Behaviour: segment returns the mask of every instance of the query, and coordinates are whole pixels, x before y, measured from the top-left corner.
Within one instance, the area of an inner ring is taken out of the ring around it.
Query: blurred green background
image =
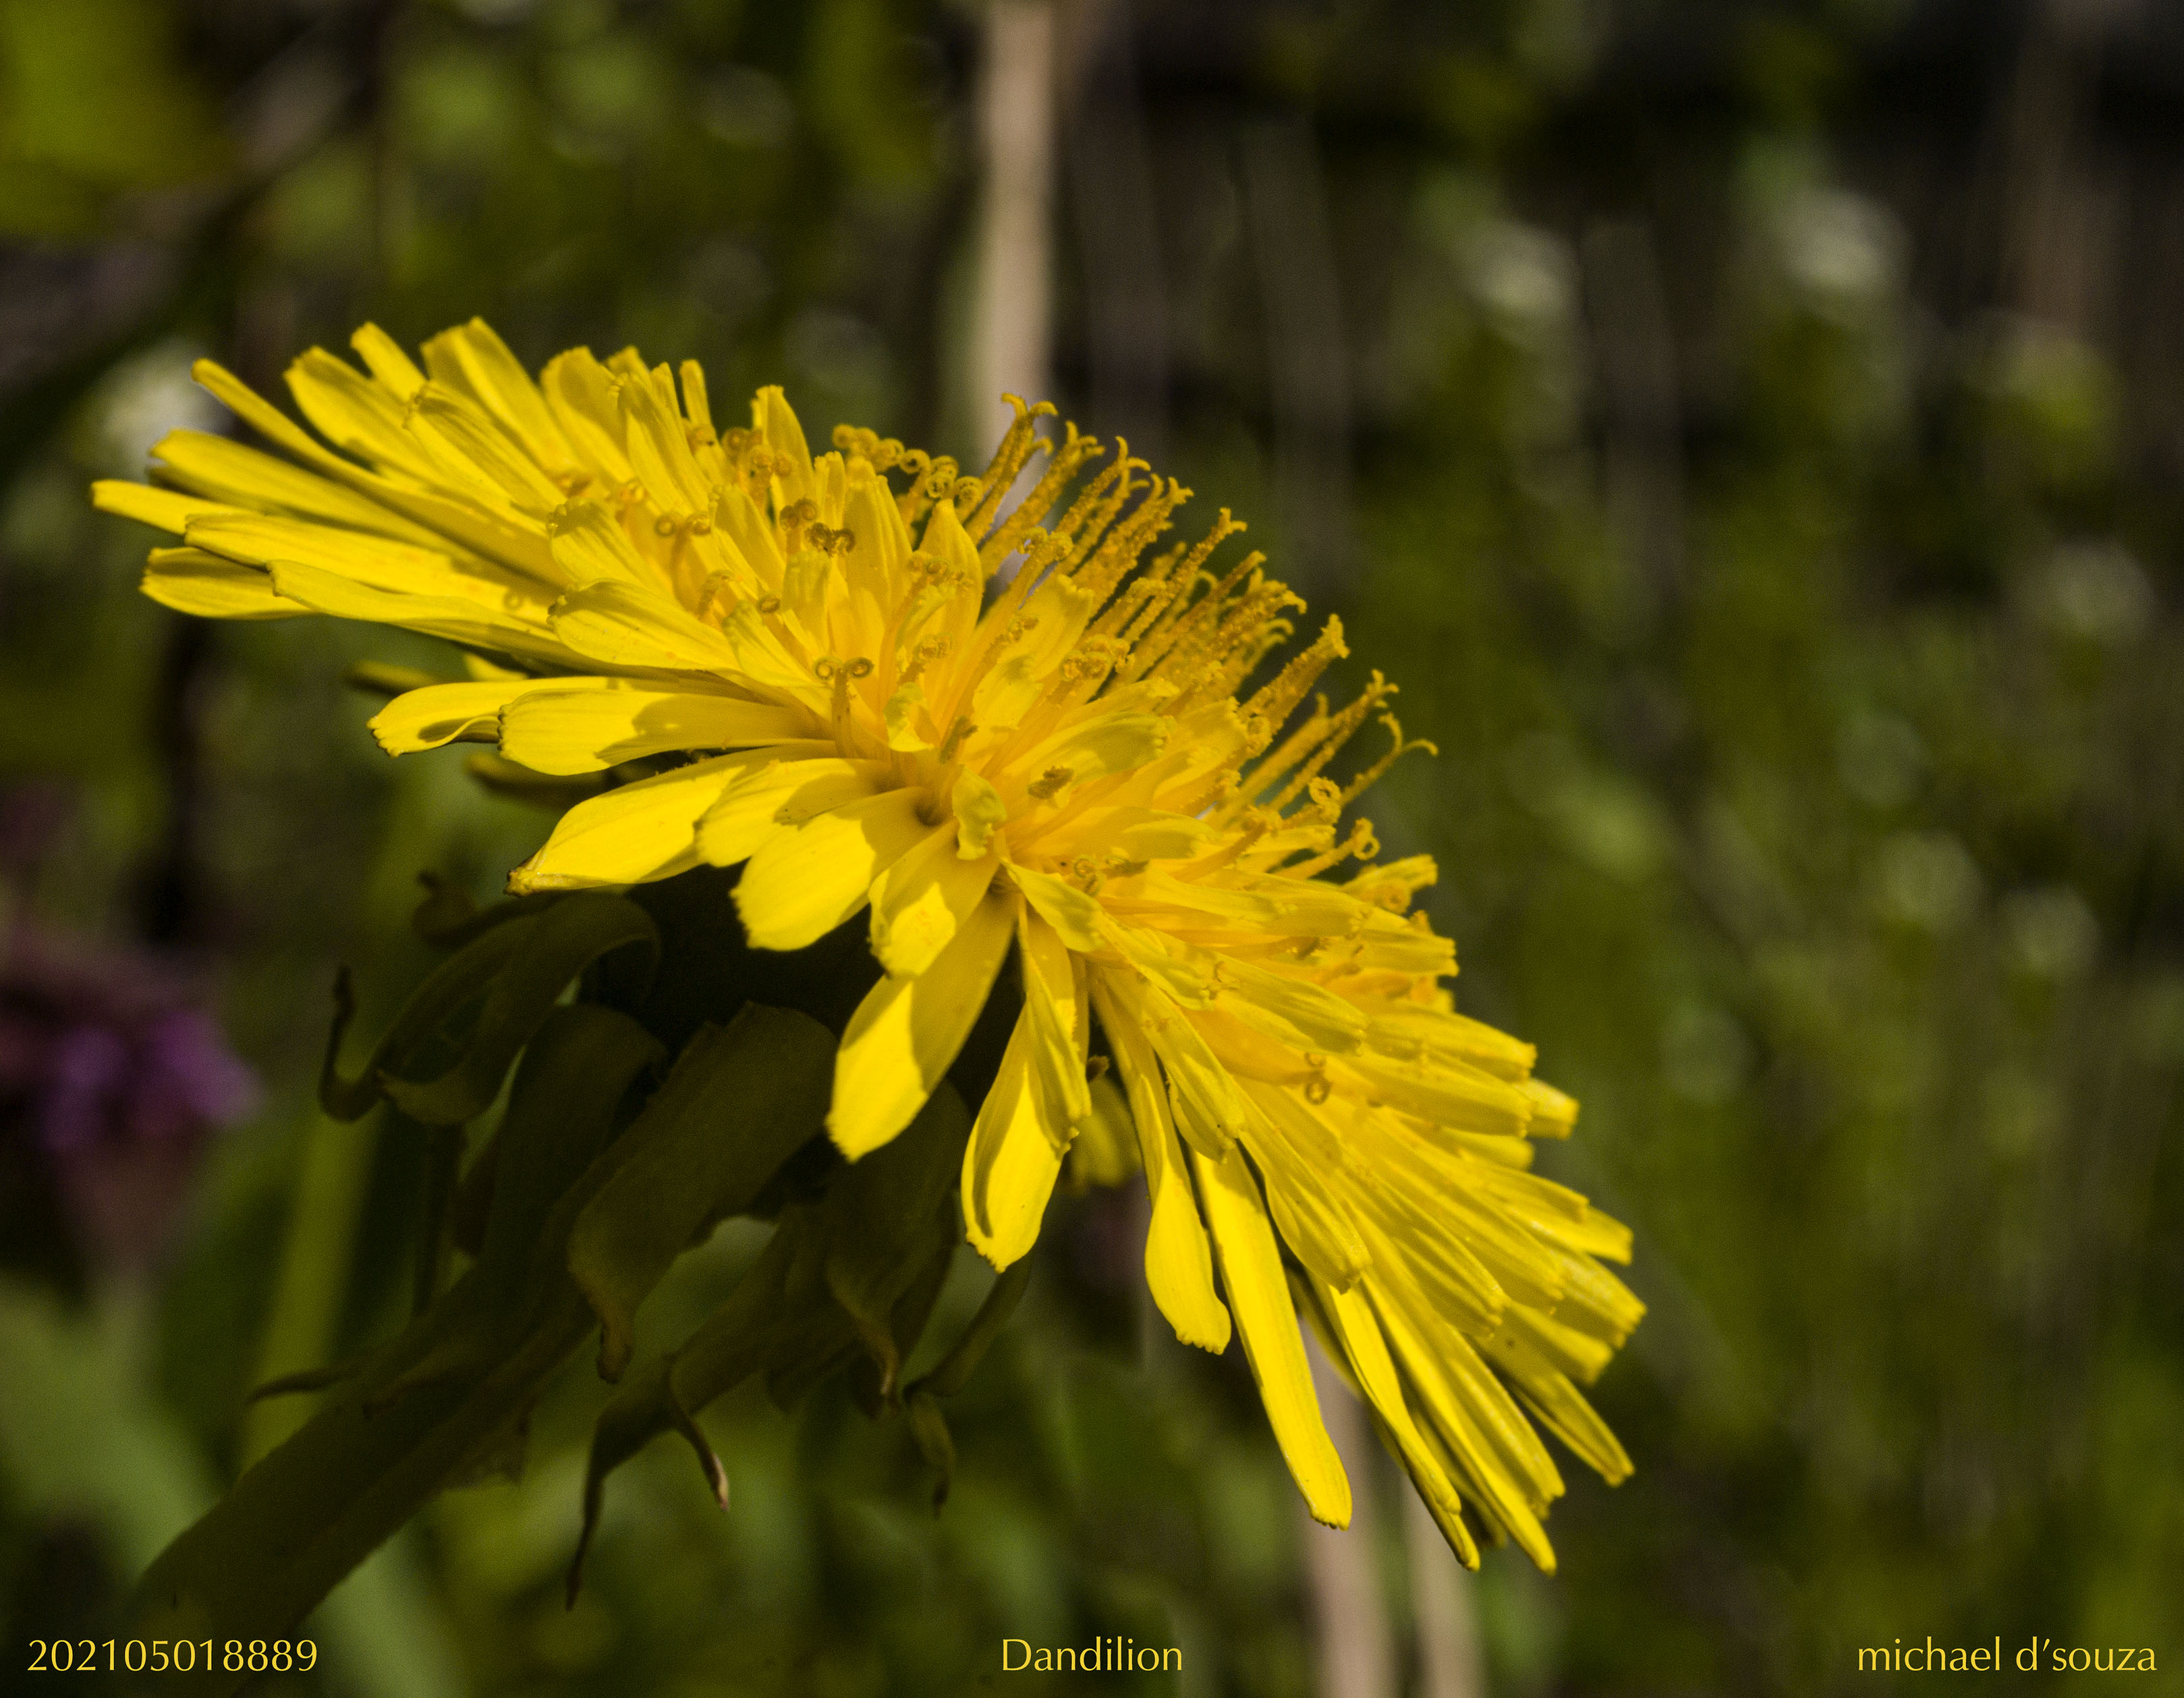
[[[417,1144],[325,1125],[309,1102],[337,960],[383,1012],[425,965],[404,922],[426,867],[489,895],[549,818],[471,785],[455,751],[387,762],[339,674],[357,658],[430,664],[431,645],[373,627],[190,625],[136,595],[147,532],[88,510],[89,477],[134,475],[164,429],[223,426],[185,374],[206,353],[270,391],[289,357],[372,318],[409,342],[482,313],[533,364],[575,342],[705,362],[716,396],[782,381],[811,425],[850,420],[979,461],[1001,416],[978,385],[997,334],[1075,418],[1249,518],[1279,572],[1348,624],[1355,660],[1399,680],[1405,730],[1440,744],[1374,792],[1386,850],[1440,857],[1433,917],[1460,943],[1459,1005],[1540,1043],[1543,1072],[1585,1102],[1579,1137],[1541,1163],[1635,1226],[1647,1321],[1598,1395],[1639,1467],[1615,1492],[1578,1474],[1552,1521],[1559,1578],[1494,1551],[1476,1579],[1409,1557],[1390,1468],[1359,1558],[1395,1652],[1379,1690],[1427,1698],[1866,1690],[1861,1645],[2150,1646],[2168,1691],[2184,1667],[2184,19],[2156,0],[1346,0],[1317,5],[1065,0],[1034,20],[1039,150],[991,123],[1031,6],[846,0],[0,0],[0,1685],[46,1690],[20,1648],[78,1630],[293,1412],[241,1401],[257,1379],[381,1337],[403,1312]],[[950,1694],[1000,1686],[999,1640],[1180,1645],[1186,1673],[1062,1688],[1346,1698],[1318,1568],[1240,1361],[1194,1358],[1146,1321],[1126,1196],[1058,1200],[1021,1318],[950,1414],[963,1468],[940,1518],[908,1438],[826,1392],[792,1417],[740,1395],[707,1417],[734,1483],[726,1517],[664,1445],[617,1478],[582,1601],[560,1603],[595,1381],[582,1361],[537,1416],[525,1478],[450,1494],[320,1612],[320,1667],[286,1690],[380,1695]],[[648,1322],[678,1336],[754,1250],[733,1230],[686,1266]],[[1046,194],[1029,246],[986,249],[1006,183]],[[983,1289],[963,1267],[936,1333]]]

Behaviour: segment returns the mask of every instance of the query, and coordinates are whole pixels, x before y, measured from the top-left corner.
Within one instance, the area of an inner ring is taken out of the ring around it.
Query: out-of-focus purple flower
[[[17,923],[0,946],[0,1144],[14,1145],[12,1157],[47,1167],[86,1251],[101,1260],[141,1262],[155,1252],[205,1136],[248,1117],[259,1100],[257,1079],[231,1050],[184,978],[141,954],[96,948],[78,940]]]

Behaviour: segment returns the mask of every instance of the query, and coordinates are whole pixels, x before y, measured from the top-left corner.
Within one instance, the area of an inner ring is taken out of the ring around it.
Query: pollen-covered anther
[[[1075,776],[1072,768],[1057,765],[1048,769],[1035,781],[1027,787],[1027,793],[1034,799],[1042,801],[1047,801],[1072,782]]]
[[[782,597],[773,594],[770,594],[760,599],[757,604],[760,613],[771,615],[779,612],[783,604]]]

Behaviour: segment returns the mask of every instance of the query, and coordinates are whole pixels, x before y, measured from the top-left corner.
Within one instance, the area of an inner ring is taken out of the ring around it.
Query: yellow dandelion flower
[[[149,556],[147,593],[183,612],[239,619],[325,613],[443,637],[469,654],[471,678],[409,690],[370,722],[390,753],[490,739],[510,761],[553,776],[673,763],[576,804],[509,884],[515,893],[635,882],[741,862],[734,900],[754,945],[792,951],[868,910],[872,949],[885,970],[841,1038],[828,1130],[851,1161],[894,1139],[944,1077],[1014,948],[1023,1005],[964,1156],[961,1200],[971,1243],[999,1268],[1026,1254],[1073,1144],[1078,1183],[1142,1168],[1152,1205],[1145,1264],[1152,1296],[1182,1340],[1217,1352],[1239,1332],[1281,1450],[1314,1516],[1346,1524],[1351,1489],[1320,1418],[1298,1322],[1301,1311],[1374,1410],[1463,1560],[1477,1560],[1461,1511],[1552,1567],[1540,1517],[1564,1486],[1535,1421],[1613,1482],[1630,1470],[1624,1452],[1577,1388],[1596,1378],[1643,1311],[1601,1260],[1628,1260],[1628,1231],[1529,1169],[1532,1140],[1569,1133],[1576,1105],[1531,1076],[1533,1048],[1452,1010],[1453,949],[1410,905],[1436,871],[1424,855],[1379,866],[1371,827],[1341,816],[1406,748],[1380,676],[1337,711],[1313,688],[1345,647],[1337,621],[1246,694],[1303,604],[1251,555],[1214,564],[1237,524],[1226,514],[1194,542],[1162,543],[1190,492],[1070,429],[1050,446],[1024,405],[983,475],[848,426],[816,458],[780,388],[759,392],[747,427],[716,426],[700,370],[564,353],[536,379],[478,320],[426,342],[422,369],[375,326],[353,338],[366,370],[315,348],[289,369],[291,394],[324,443],[211,363],[197,377],[281,453],[181,431],[156,448],[158,487],[102,482],[98,504],[180,535]],[[1336,752],[1377,715],[1392,746],[1346,786],[1323,775]],[[1050,463],[1013,509],[1004,497],[1041,454]]]

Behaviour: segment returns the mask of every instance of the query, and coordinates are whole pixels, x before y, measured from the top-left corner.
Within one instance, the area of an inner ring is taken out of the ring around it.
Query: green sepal
[[[911,1392],[904,1400],[908,1426],[923,1458],[937,1476],[933,1500],[936,1516],[944,1506],[951,1486],[956,1458],[952,1439],[938,1404],[930,1392],[921,1389]]]
[[[701,1467],[717,1499],[725,1499],[726,1476],[689,1413],[701,1409],[762,1367],[769,1351],[803,1328],[807,1317],[783,1307],[788,1272],[813,1220],[810,1211],[792,1211],[777,1228],[763,1251],[718,1309],[671,1355],[651,1358],[626,1381],[597,1418],[588,1459],[581,1531],[566,1581],[571,1601],[580,1584],[583,1562],[600,1514],[608,1475],[662,1433],[679,1428],[699,1454]]]
[[[704,1027],[686,1044],[667,1081],[612,1152],[611,1170],[579,1215],[568,1244],[568,1269],[601,1321],[599,1372],[609,1380],[619,1379],[632,1354],[636,1310],[682,1252],[720,1219],[744,1210],[786,1159],[819,1130],[829,1100],[835,1041],[816,1021],[791,1011],[749,1004],[726,1028]]]
[[[1028,1282],[1032,1259],[1024,1256],[999,1276],[971,1322],[939,1364],[906,1388],[902,1400],[911,1430],[922,1456],[937,1475],[933,1504],[937,1516],[942,1509],[950,1489],[956,1458],[953,1444],[937,1400],[959,1393],[1013,1312]]]
[[[488,930],[513,919],[534,916],[560,900],[566,892],[552,891],[504,899],[481,910],[465,891],[442,877],[427,870],[418,876],[427,894],[411,915],[411,930],[421,940],[437,948],[458,949]]]
[[[420,1082],[386,1074],[379,1088],[404,1113],[427,1124],[452,1125],[472,1117],[490,1105],[517,1054],[532,1038],[570,983],[589,963],[615,950],[639,946],[656,960],[659,938],[649,915],[618,896],[585,891],[565,897],[532,921],[514,921],[484,933],[456,960],[521,927],[521,942],[492,979],[482,1006],[454,1064],[435,1079]]]
[[[825,1285],[850,1319],[880,1374],[879,1396],[889,1402],[894,1397],[903,1347],[895,1338],[894,1310],[898,1300],[930,1266],[935,1226],[952,1248],[954,1196],[970,1129],[970,1117],[955,1088],[944,1082],[901,1134],[836,1174],[821,1205],[826,1217]]]
[[[464,765],[466,773],[489,793],[560,814],[600,793],[604,787],[604,777],[595,775],[566,776],[544,774],[493,753],[471,754]]]
[[[318,1097],[328,1116],[345,1123],[359,1119],[382,1100],[382,1079],[436,1035],[447,1022],[480,995],[519,950],[538,918],[526,916],[479,936],[438,968],[406,1000],[358,1077],[350,1080],[341,1074],[338,1063],[342,1043],[354,1011],[354,994],[346,966],[337,974],[334,991],[335,1013],[321,1068]]]
[[[997,1278],[972,1321],[943,1360],[911,1387],[911,1392],[924,1391],[938,1396],[951,1396],[960,1392],[1014,1311],[1028,1283],[1032,1262],[1028,1257],[1019,1259]]]
[[[496,1313],[507,1317],[531,1290],[560,1284],[564,1276],[560,1242],[550,1235],[554,1213],[592,1195],[621,1143],[636,1127],[617,1138],[616,1111],[632,1083],[666,1059],[659,1042],[628,1017],[593,1005],[579,1004],[553,1010],[534,1035],[494,1142],[495,1177],[485,1230],[472,1276],[493,1295]]]

